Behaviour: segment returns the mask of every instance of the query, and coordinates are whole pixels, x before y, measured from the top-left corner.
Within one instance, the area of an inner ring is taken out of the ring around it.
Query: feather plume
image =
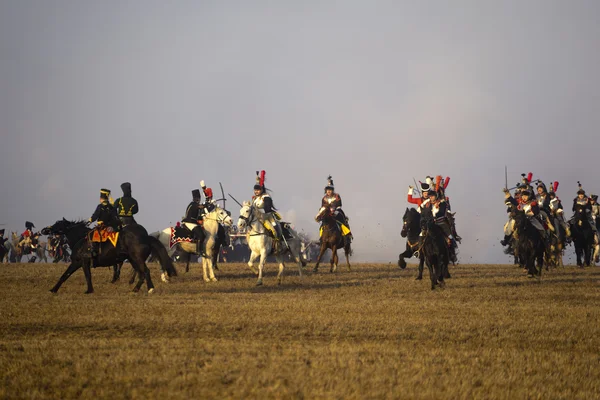
[[[446,177],[444,181],[443,187],[444,187],[445,190],[447,188],[450,181],[450,177]]]
[[[560,182],[557,181],[553,182],[553,187],[552,187],[554,192],[556,192],[558,188],[559,184],[559,183]]]
[[[530,183],[532,180],[533,175],[532,172],[529,172],[527,175],[527,183]]]
[[[261,170],[260,173],[259,180],[259,184],[264,187],[265,181],[265,174],[266,174],[264,170]]]
[[[435,188],[436,192],[438,192],[440,188],[441,180],[442,182],[442,177],[439,175],[436,176],[436,181]]]

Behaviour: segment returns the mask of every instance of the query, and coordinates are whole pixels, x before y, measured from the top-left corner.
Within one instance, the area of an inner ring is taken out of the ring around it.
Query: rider
[[[335,192],[334,184],[331,175],[327,179],[327,185],[325,188],[325,194],[322,200],[321,206],[324,207],[329,208],[340,225],[341,232],[344,239],[344,246],[350,243],[353,237],[348,223],[348,219],[342,209],[342,201],[340,195]]]
[[[272,198],[266,191],[264,184],[265,178],[265,172],[263,169],[258,176],[257,172],[257,182],[254,186],[254,195],[252,198],[252,202],[263,214],[262,222],[266,229],[267,229],[272,233],[276,244],[283,238],[281,227],[278,221],[280,217],[275,207],[274,207]]]
[[[554,221],[555,231],[559,233],[559,226],[562,226],[565,231],[566,237],[566,241],[568,242],[571,235],[569,224],[567,224],[564,215],[564,210],[562,204],[560,200],[556,195],[556,191],[560,182],[553,182],[550,189],[549,194],[550,200],[549,204],[550,214],[554,217]]]
[[[123,226],[126,226],[132,224],[137,224],[133,216],[138,213],[139,209],[137,200],[131,196],[131,184],[128,182],[126,182],[120,185],[123,192],[123,197],[119,198],[115,200],[114,205],[116,208],[118,216]]]
[[[201,188],[205,197],[205,200],[203,204],[205,209],[205,213],[208,213],[212,211],[216,206],[217,205],[216,200],[213,199],[213,192],[211,188],[210,187],[206,187],[205,182],[204,180],[201,180],[200,183]]]
[[[32,222],[26,221],[25,223],[26,229],[21,235],[18,243],[17,246],[23,248],[23,247],[27,242],[31,242],[31,240],[33,236],[33,230],[31,229],[35,228],[34,224]]]
[[[573,205],[572,209],[574,213],[578,206],[583,207],[585,211],[586,216],[591,227],[594,232],[594,245],[598,246],[600,242],[598,235],[598,230],[595,222],[592,216],[592,205],[584,190],[582,188],[580,183],[579,188],[577,192],[577,197],[573,201]]]
[[[507,204],[518,207],[518,209],[524,211],[532,225],[537,229],[544,240],[547,240],[547,232],[539,218],[540,210],[536,200],[533,200],[531,191],[527,188],[522,188],[520,201],[518,203],[511,195],[507,188],[504,189]],[[512,219],[505,228],[505,235],[510,237],[513,232],[514,226]],[[501,243],[505,245],[506,240]]]
[[[597,201],[598,199],[598,195],[592,194],[590,197],[590,202],[592,209],[592,217],[596,224],[597,229],[600,222],[600,203],[599,205]]]
[[[412,204],[416,204],[418,206],[428,198],[428,191],[432,188],[433,184],[432,178],[428,176],[426,179],[426,182],[420,182],[421,196],[419,197],[414,197],[414,187],[411,185],[409,185],[407,201]]]
[[[205,234],[201,224],[202,224],[202,215],[204,207],[200,202],[201,198],[200,190],[194,189],[192,192],[193,200],[187,207],[184,218],[182,220],[183,223],[192,233],[197,245],[197,254],[201,254],[201,247],[205,238]]]
[[[431,211],[431,215],[436,225],[439,226],[446,236],[447,237],[450,256],[450,260],[454,263],[457,263],[456,250],[457,245],[451,229],[450,223],[447,217],[448,205],[444,197],[439,195],[435,190],[430,190],[428,195]]]
[[[116,211],[112,204],[109,202],[110,190],[104,188],[100,190],[100,199],[95,211],[88,221],[91,223],[97,220],[97,225],[95,229],[97,229],[100,235],[104,229],[109,232],[115,231],[119,228],[120,222],[117,216]],[[101,242],[91,242],[91,254],[93,262],[93,267],[98,266],[98,258]]]

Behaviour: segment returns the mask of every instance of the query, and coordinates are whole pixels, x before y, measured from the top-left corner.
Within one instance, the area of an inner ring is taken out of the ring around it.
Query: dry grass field
[[[350,273],[343,268],[331,275],[325,267],[318,275],[307,271],[301,281],[294,267],[288,267],[282,286],[275,285],[276,266],[268,265],[264,287],[254,287],[255,279],[243,264],[222,264],[218,283],[204,284],[198,265],[169,284],[160,283],[157,265],[150,265],[157,292],[132,294],[127,283],[130,267],[126,265],[120,282],[111,286],[109,269],[92,270],[96,293],[86,296],[83,272],[77,271],[55,296],[48,292],[65,268],[65,264],[0,264],[0,398],[43,398],[238,398],[421,398],[470,399],[475,398],[600,399],[600,268],[581,269],[570,267],[545,273],[541,281],[527,279],[518,268],[508,265],[464,265],[455,267],[445,290],[430,291],[428,277],[417,283],[415,266],[400,271],[395,265],[359,264]]]

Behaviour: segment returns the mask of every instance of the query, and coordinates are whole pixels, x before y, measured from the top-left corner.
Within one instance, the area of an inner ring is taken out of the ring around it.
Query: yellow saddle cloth
[[[342,233],[342,236],[345,236],[351,232],[349,228],[346,225],[338,223],[338,227],[339,225]],[[321,226],[319,230],[320,237],[322,237],[323,227]]]
[[[100,242],[100,243],[108,241],[115,247],[119,236],[119,232],[108,232],[107,229],[94,229],[90,234],[90,241],[93,242]]]

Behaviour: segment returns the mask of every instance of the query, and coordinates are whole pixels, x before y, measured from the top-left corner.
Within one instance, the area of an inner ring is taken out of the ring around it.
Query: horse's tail
[[[157,238],[152,236],[148,236],[148,240],[151,247],[152,253],[154,257],[158,258],[160,264],[163,270],[167,272],[168,276],[177,276],[177,272],[173,263],[167,252],[165,247],[163,245]]]

